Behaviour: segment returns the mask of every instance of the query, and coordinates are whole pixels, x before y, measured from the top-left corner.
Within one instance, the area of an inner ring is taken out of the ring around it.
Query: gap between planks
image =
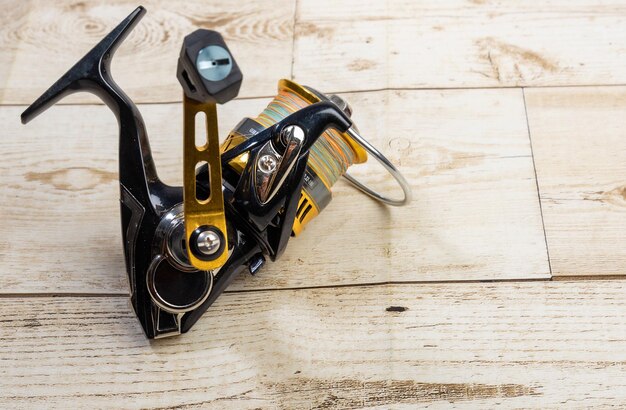
[[[539,206],[540,216],[541,220],[544,239],[546,254],[550,276],[554,277],[552,269],[552,265],[550,257],[550,253],[548,243],[542,202],[535,158],[532,141],[531,129],[529,119],[525,91],[522,87],[522,96],[528,136],[533,168],[534,175],[537,193],[537,198]]]
[[[520,89],[518,90],[533,89],[592,88],[597,87],[626,87],[626,83],[616,83],[604,84],[601,83],[597,84],[548,85],[526,86],[478,86],[474,87],[470,86],[460,87],[390,87],[350,90],[323,90],[327,94],[355,94],[388,91],[452,91],[475,90]],[[96,102],[74,102],[66,103],[61,101],[54,104],[64,106],[99,106],[105,104],[99,100]],[[135,104],[139,106],[146,105],[153,105],[182,103],[182,99],[166,100],[155,102],[136,102]],[[251,96],[237,97],[232,101],[241,100],[272,99],[276,95],[260,95],[258,96]],[[32,103],[17,104],[15,103],[0,103],[0,107],[29,107]],[[47,90],[42,89],[42,94]]]
[[[571,276],[562,276],[547,278],[507,279],[477,280],[453,280],[431,281],[393,281],[349,284],[327,285],[296,287],[270,288],[226,290],[222,293],[227,294],[292,291],[330,289],[370,287],[382,287],[408,285],[468,284],[487,283],[515,283],[538,282],[577,282],[622,281],[626,280],[626,276],[622,275],[595,275],[583,276],[573,275]],[[0,299],[21,298],[82,298],[95,297],[126,298],[130,296],[128,293],[68,293],[59,292],[55,293],[0,293]]]

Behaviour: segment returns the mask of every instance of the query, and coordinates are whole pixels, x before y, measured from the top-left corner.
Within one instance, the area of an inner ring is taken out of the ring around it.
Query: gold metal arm
[[[206,103],[198,102],[183,95],[184,127],[184,147],[183,158],[185,235],[189,260],[193,266],[200,270],[207,271],[214,270],[224,265],[228,258],[228,241],[222,187],[222,171],[221,166],[216,104],[211,102]],[[208,176],[209,180],[207,184],[210,188],[208,197],[200,195],[196,186],[196,169],[205,163],[208,165]],[[206,129],[207,141],[201,146],[196,146],[195,116],[202,111],[206,117]]]

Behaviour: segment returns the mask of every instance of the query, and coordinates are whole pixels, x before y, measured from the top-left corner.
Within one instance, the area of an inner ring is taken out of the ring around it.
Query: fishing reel
[[[110,66],[115,51],[146,12],[141,6],[132,13],[29,107],[21,115],[22,122],[26,123],[68,94],[84,91],[98,95],[116,116],[119,124],[119,170],[122,234],[126,267],[130,283],[132,304],[148,339],[186,333],[239,273],[246,269],[254,275],[268,259],[275,261],[284,251],[291,236],[295,236],[329,204],[333,185],[342,175],[368,195],[389,205],[403,205],[411,199],[408,184],[395,167],[378,151],[362,138],[350,119],[351,107],[339,96],[329,96],[287,80],[280,80],[277,95],[259,116],[243,119],[220,145],[218,136],[216,104],[223,104],[237,96],[243,76],[221,35],[214,31],[198,30],[185,38],[178,63],[177,77],[183,89],[184,151],[182,187],[167,186],[158,178],[142,116],[135,105],[112,80]],[[367,161],[368,154],[377,159],[398,182],[404,193],[402,200],[384,197],[347,174],[348,166]],[[196,115],[206,117],[206,141],[196,142]]]

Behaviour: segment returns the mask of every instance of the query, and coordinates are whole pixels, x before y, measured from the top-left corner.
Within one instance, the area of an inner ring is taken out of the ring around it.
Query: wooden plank
[[[176,78],[176,65],[183,38],[198,28],[216,30],[222,33],[242,70],[245,78],[239,95],[244,97],[270,95],[274,93],[276,79],[290,76],[293,35],[294,0],[272,0],[268,2],[249,0],[231,2],[181,1],[153,1],[143,2],[148,13],[117,52],[113,62],[114,79],[137,102],[181,101],[181,87]],[[137,2],[127,0],[114,2],[65,0],[52,2],[30,0],[18,2],[3,1],[0,32],[0,104],[29,104],[35,99],[137,6]],[[70,97],[69,102],[95,102],[95,98],[86,94]],[[264,61],[262,70],[256,69],[260,61]]]
[[[314,1],[301,0],[298,4],[294,58],[294,79],[307,83],[317,83],[329,90],[338,91],[395,88],[495,87],[626,83],[626,54],[622,52],[626,45],[626,8],[623,2],[598,0],[533,2],[519,0],[504,2],[455,0],[440,2],[417,2],[408,0],[364,3],[357,0],[338,3],[330,0]]]
[[[624,180],[626,173],[626,132],[623,121],[626,110],[626,87],[595,87],[591,88],[566,88],[525,90],[533,146],[553,274],[558,275],[626,275],[626,250],[623,245],[626,228],[626,186]]]
[[[466,90],[441,92],[381,92],[345,94],[355,110],[355,120],[366,137],[400,166],[414,189],[414,203],[404,208],[383,207],[342,182],[335,185],[333,203],[291,243],[278,263],[270,263],[255,277],[243,276],[231,289],[255,289],[402,281],[419,281],[548,278],[549,274],[521,90]],[[4,222],[0,251],[0,270],[3,276],[2,292],[91,292],[118,293],[127,291],[119,228],[116,124],[104,106],[59,106],[25,127],[18,123],[20,107],[0,107],[0,121],[6,124],[4,160],[0,167],[0,184],[7,193],[0,204]],[[179,184],[182,155],[180,109],[177,104],[141,105],[160,175],[169,184]],[[220,110],[221,136],[244,115],[256,116],[266,104],[266,99],[238,100]],[[385,177],[376,162],[356,167],[353,173],[376,187],[397,194],[393,179]]]
[[[523,107],[519,90],[459,91],[398,91],[346,94],[345,98],[353,103],[355,122],[368,139],[400,167],[413,189],[414,203],[402,208],[384,207],[367,198],[342,181],[335,186],[333,203],[305,230],[302,236],[294,239],[280,261],[265,269],[269,287],[286,287],[346,283],[366,283],[386,281],[422,281],[536,278],[548,278],[549,273]],[[362,166],[356,166],[351,172],[373,186],[397,196],[395,184],[373,160]],[[258,277],[236,283],[244,288],[258,288]]]
[[[343,408],[414,408],[418,406],[474,408],[604,408],[626,401],[626,337],[624,282],[540,282],[530,283],[406,285],[235,293],[222,296],[190,333],[178,338],[148,343],[124,298],[0,298],[0,406],[7,408],[66,408],[68,401],[75,408],[132,408],[163,407],[239,409],[266,408],[310,409]]]

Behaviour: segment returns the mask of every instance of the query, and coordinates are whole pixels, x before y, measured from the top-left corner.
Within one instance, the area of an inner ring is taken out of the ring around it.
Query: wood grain
[[[521,1],[463,1],[417,2],[408,0],[366,3],[355,0],[341,2],[301,0],[298,4],[294,58],[294,77],[297,81],[324,84],[327,89],[336,91],[396,88],[506,87],[517,86],[576,85],[626,83],[626,55],[623,51],[626,46],[626,7],[623,2],[594,0],[533,2]]]
[[[170,184],[180,184],[182,159],[181,91],[174,72],[183,37],[199,27],[221,31],[245,75],[239,99],[219,108],[222,137],[243,117],[258,114],[275,92],[277,79],[291,77],[324,91],[339,92],[352,104],[360,131],[401,169],[413,187],[414,202],[406,208],[381,207],[340,180],[330,206],[291,243],[283,257],[254,276],[239,277],[186,336],[151,342],[145,339],[129,303],[119,228],[117,128],[114,116],[92,96],[74,95],[25,127],[19,123],[19,113],[138,5],[128,0],[0,1],[0,123],[2,130],[0,173],[0,408],[182,408],[248,409],[581,408],[619,407],[626,402],[626,314],[624,233],[626,136],[622,122],[626,108],[626,87],[532,88],[551,86],[626,84],[626,4],[620,0],[549,0],[544,2],[481,0],[342,2],[326,0],[144,1],[149,12],[120,49],[113,62],[114,78],[138,104],[145,119],[160,177]],[[373,162],[350,171],[385,192],[395,194],[395,186]],[[612,280],[567,280],[571,276],[611,275]],[[535,281],[550,278],[550,265],[558,281]]]
[[[270,263],[255,277],[243,277],[231,287],[235,290],[385,282],[549,278],[549,273],[521,90],[467,90],[439,92],[387,92],[355,93],[343,96],[353,103],[356,122],[366,136],[399,166],[413,187],[415,202],[401,209],[381,206],[342,182],[336,184],[333,203],[299,237],[291,240],[287,251],[277,263]],[[0,241],[0,269],[3,273],[2,292],[126,293],[127,287],[121,251],[117,177],[117,132],[114,118],[104,106],[58,106],[25,127],[18,122],[20,107],[0,107],[0,122],[7,124],[0,183],[7,194],[0,200],[0,208],[5,220]],[[168,184],[180,184],[182,154],[180,108],[178,104],[141,105],[159,173]],[[267,99],[238,100],[220,109],[222,137],[245,115],[255,116],[267,104]],[[384,176],[384,171],[374,161],[354,169],[354,174],[378,188],[398,195],[393,179]]]
[[[292,57],[294,0],[273,0],[266,2],[250,0],[231,2],[181,1],[162,1],[151,0],[143,2],[148,12],[117,52],[112,65],[113,75],[119,85],[137,102],[181,101],[182,92],[176,77],[176,66],[183,38],[198,28],[216,30],[222,34],[244,74],[244,81],[239,95],[243,97],[273,95],[277,78],[290,77]],[[3,0],[0,32],[0,104],[30,104],[137,6],[137,2],[128,0],[112,2],[67,0],[51,2],[34,0],[18,2]],[[69,97],[71,102],[94,102],[98,100],[86,94]]]
[[[626,132],[623,121],[626,110],[626,87],[594,87],[590,88],[526,90],[526,99],[547,237],[554,275],[626,275],[626,250],[623,245],[626,228]]]
[[[175,339],[147,342],[124,298],[0,298],[0,406],[14,408],[66,408],[70,402],[73,408],[162,408],[167,407],[237,409],[268,408],[288,409],[457,407],[462,408],[601,408],[626,401],[626,324],[623,319],[626,309],[624,281],[548,282],[450,285],[443,284],[358,287],[331,289],[234,293],[223,295],[188,335]]]

